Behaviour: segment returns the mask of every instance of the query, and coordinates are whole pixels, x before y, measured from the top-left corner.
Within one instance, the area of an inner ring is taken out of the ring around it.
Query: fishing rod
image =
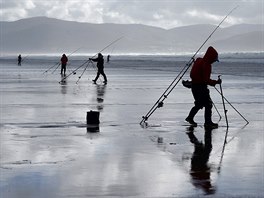
[[[86,64],[92,60],[87,59],[89,60],[87,60],[81,65],[74,70],[69,74],[62,79],[59,83],[63,82],[64,80],[73,74],[76,74],[76,71],[82,67]],[[95,57],[95,56],[103,51],[109,47],[123,38],[124,36],[121,37],[113,41],[102,49],[102,50],[97,53],[93,56],[92,55],[91,59]]]
[[[78,83],[85,72],[91,62],[90,60],[81,74],[78,78],[78,81],[77,79],[76,84],[78,84]]]
[[[22,58],[21,62],[22,62],[30,55],[25,56],[24,58]]]
[[[61,64],[60,61],[56,63],[55,64],[45,71],[44,70],[43,74],[46,73],[54,67],[57,66],[53,72],[52,72],[53,74],[60,65]],[[81,47],[77,49],[69,54],[68,57],[69,57],[77,51],[83,47]]]
[[[163,107],[163,102],[168,96],[176,86],[190,67],[195,60],[195,57],[201,49],[205,44],[211,37],[220,26],[226,19],[238,6],[234,8],[222,19],[222,20],[218,25],[211,33],[202,44],[191,58],[172,82],[152,107],[147,113],[145,116],[142,116],[142,120],[141,120],[140,124],[147,121],[148,119],[158,108]]]
[[[92,60],[90,60],[85,68],[80,76],[79,76],[77,81],[76,82],[77,85],[83,75],[87,69],[90,63],[91,63],[94,69],[95,69],[95,66]],[[100,81],[100,78],[99,79]]]
[[[236,112],[245,120],[248,125],[249,123],[249,122],[236,108],[227,100],[225,96],[223,96],[223,98]],[[220,91],[215,87],[214,87],[217,92],[221,95],[222,95]]]
[[[224,111],[225,117],[227,128],[229,127],[228,122],[227,115],[227,111],[225,105],[223,92],[221,83],[218,85],[220,86],[220,90],[222,101]],[[220,75],[221,76],[220,74],[218,77],[218,79],[221,81]]]
[[[49,70],[58,65],[59,67],[60,63],[61,62],[58,62],[56,63],[48,69],[41,74],[43,74],[47,73]]]
[[[57,64],[57,66],[52,72],[52,74],[58,69],[61,64],[59,64],[61,63]]]

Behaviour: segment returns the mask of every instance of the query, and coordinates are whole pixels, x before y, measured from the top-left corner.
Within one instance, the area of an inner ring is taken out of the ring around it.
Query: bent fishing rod
[[[53,72],[52,72],[53,74],[58,67],[59,67],[60,63],[61,62],[58,62],[56,63],[48,69],[47,70],[43,72],[43,74],[46,73],[54,67],[57,66]],[[77,51],[83,47],[81,47],[77,49],[68,55],[68,57],[69,57]]]
[[[188,70],[195,60],[195,57],[201,49],[205,44],[211,37],[216,31],[220,26],[226,19],[238,6],[237,6],[231,10],[221,21],[218,25],[211,33],[202,44],[194,54],[188,62],[179,73],[168,87],[163,93],[160,97],[152,107],[147,113],[145,116],[142,116],[142,120],[141,120],[140,124],[147,121],[148,119],[158,108],[163,107],[164,103],[165,102],[163,102],[177,85],[182,78]]]
[[[62,79],[59,83],[63,82],[63,81],[73,74],[75,75],[77,70],[78,70],[82,67],[87,64],[87,66],[88,66],[91,61],[90,59],[94,58],[96,55],[102,52],[109,47],[123,38],[125,36],[123,36],[119,38],[111,42],[111,43],[106,46],[101,50],[89,59],[87,60],[82,64],[74,70],[69,74]],[[87,67],[84,69],[86,70]],[[84,73],[83,71],[82,75]]]

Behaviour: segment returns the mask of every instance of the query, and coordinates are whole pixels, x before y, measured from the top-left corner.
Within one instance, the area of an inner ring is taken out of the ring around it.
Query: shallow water
[[[222,118],[219,123],[220,127],[211,131],[211,137],[204,139],[205,130],[203,126],[203,110],[195,117],[199,125],[193,129],[183,122],[194,102],[190,90],[185,88],[179,83],[165,101],[164,107],[157,109],[149,119],[147,127],[140,127],[139,122],[160,96],[187,62],[189,58],[183,57],[153,56],[127,56],[117,57],[113,56],[111,62],[105,65],[105,71],[109,80],[108,85],[102,85],[102,78],[97,85],[91,83],[96,71],[93,65],[89,65],[85,73],[76,84],[85,66],[77,70],[77,74],[69,76],[64,83],[57,83],[62,79],[58,70],[46,70],[56,63],[56,57],[28,57],[19,68],[15,61],[9,57],[0,59],[1,105],[1,142],[0,193],[1,197],[132,197],[261,197],[264,193],[264,165],[263,151],[264,147],[263,122],[263,59],[258,56],[254,58],[247,57],[227,56],[214,66],[212,78],[222,75],[224,94],[230,103],[250,122],[247,126],[245,120],[227,103],[229,128],[227,132],[221,97],[214,88],[210,88],[212,98]],[[93,132],[94,128],[86,125],[86,112],[91,110],[100,111],[100,119],[99,132]],[[68,74],[84,62],[82,57],[71,57]],[[220,118],[214,108],[213,119],[216,123]],[[183,77],[188,80],[188,73]],[[159,137],[162,143],[157,143]],[[224,145],[226,133],[227,139]]]

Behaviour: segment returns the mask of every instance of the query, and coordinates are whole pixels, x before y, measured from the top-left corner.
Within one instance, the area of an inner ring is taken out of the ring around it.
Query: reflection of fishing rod
[[[217,170],[218,170],[218,174],[220,174],[222,164],[224,156],[225,149],[226,145],[232,141],[232,139],[233,141],[235,137],[238,132],[232,137],[228,140],[230,141],[227,141],[228,131],[229,133],[229,129],[227,126],[224,140],[224,143],[221,151],[221,155],[219,163]],[[241,128],[242,130],[248,123]],[[218,152],[219,151],[215,152],[218,153]]]
[[[226,139],[227,141],[228,128],[227,126],[224,142],[223,147],[222,149],[220,161],[217,169],[218,171],[218,175],[220,172],[222,163],[225,149],[225,147],[227,143]]]
[[[222,19],[222,20],[218,25],[211,33],[199,48],[191,58],[189,61],[180,72],[168,87],[163,93],[160,97],[152,107],[147,113],[145,116],[142,116],[142,120],[141,120],[140,124],[147,121],[150,116],[154,113],[157,108],[163,107],[163,102],[168,96],[176,86],[190,67],[195,60],[195,57],[200,50],[210,38],[220,26],[225,20],[238,6],[234,8]]]
[[[43,74],[48,72],[50,70],[56,66],[57,66],[53,72],[52,72],[53,74],[60,65],[61,64],[60,61],[56,63],[55,64],[45,71],[44,70]],[[77,49],[68,55],[68,57],[69,57],[77,51],[83,47],[81,47]]]
[[[85,69],[87,68],[89,64],[86,63],[88,63],[92,60],[87,59],[89,60],[87,60],[82,64],[74,70],[69,74],[62,79],[59,83],[60,83],[73,74],[75,75],[77,70],[84,66],[85,64],[86,66],[87,67],[83,70],[87,70]],[[95,57],[96,55],[100,53],[106,49],[110,46],[112,45],[123,38],[123,36],[113,41],[105,47],[100,51],[93,56],[92,55],[91,59]],[[84,73],[83,71],[82,75]]]

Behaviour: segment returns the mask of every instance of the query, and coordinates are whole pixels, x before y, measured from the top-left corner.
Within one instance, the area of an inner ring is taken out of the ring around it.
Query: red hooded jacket
[[[63,56],[61,58],[61,64],[66,64],[68,61],[68,59],[66,55],[64,53]]]
[[[193,84],[201,84],[214,86],[218,83],[216,82],[218,81],[210,79],[211,73],[211,64],[218,60],[218,54],[216,50],[212,47],[210,46],[207,50],[203,58],[197,58],[194,63],[192,67],[192,69],[190,75]]]

